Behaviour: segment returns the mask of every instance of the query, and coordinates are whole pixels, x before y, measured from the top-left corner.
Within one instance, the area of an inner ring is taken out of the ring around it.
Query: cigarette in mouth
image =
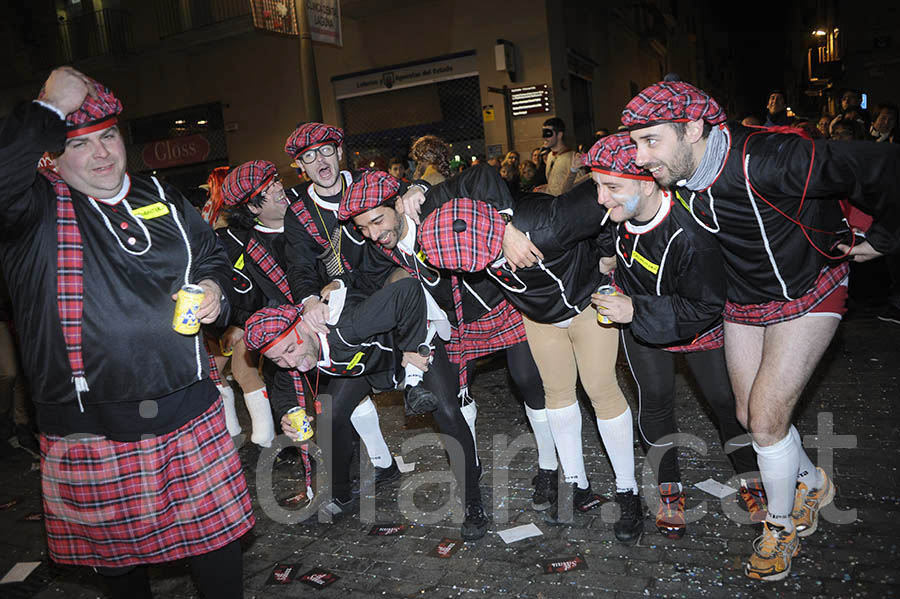
[[[600,226],[604,226],[607,221],[611,212],[612,208],[609,208],[601,221]]]

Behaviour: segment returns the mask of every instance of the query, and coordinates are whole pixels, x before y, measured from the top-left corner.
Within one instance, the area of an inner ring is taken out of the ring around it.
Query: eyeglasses
[[[299,158],[302,163],[307,164],[313,163],[316,159],[317,153],[324,157],[329,157],[335,154],[336,146],[332,144],[327,144],[316,148],[307,150],[307,151],[301,154]]]
[[[268,196],[273,190],[276,186],[281,184],[281,179],[279,174],[275,174],[270,184],[265,187],[260,193],[263,197]]]
[[[542,131],[542,138],[549,138],[555,135],[556,131],[552,129],[548,128],[543,128]]]

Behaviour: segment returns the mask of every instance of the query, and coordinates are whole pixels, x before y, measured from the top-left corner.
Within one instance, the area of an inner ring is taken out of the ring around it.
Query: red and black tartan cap
[[[623,125],[629,129],[636,129],[667,122],[688,122],[702,119],[711,125],[716,125],[726,120],[725,112],[715,100],[705,92],[685,82],[680,81],[670,82],[663,81],[653,84],[642,91],[629,102],[623,111],[621,120]]]
[[[584,158],[584,162],[592,171],[624,178],[650,181],[654,180],[650,173],[635,163],[637,145],[632,141],[628,132],[620,132],[615,134],[608,135],[602,138],[595,143]]]
[[[399,181],[384,171],[367,171],[349,186],[340,203],[338,216],[340,220],[347,220],[357,215],[377,207],[394,197],[398,194],[400,188]]]
[[[66,116],[67,138],[71,138],[84,135],[110,127],[117,123],[117,117],[123,110],[122,104],[113,94],[110,90],[98,82],[89,78],[89,85],[93,86],[97,97],[87,96],[80,107]],[[44,96],[42,91],[38,99]]]
[[[245,323],[245,345],[252,351],[257,351],[264,353],[287,336],[302,319],[301,308],[288,304],[275,307],[266,307],[254,313]]]
[[[342,129],[321,123],[304,123],[295,129],[291,135],[287,140],[285,146],[285,151],[292,159],[296,159],[307,150],[312,149],[328,144],[333,144],[338,147],[342,144],[344,134]]]
[[[262,160],[256,160],[245,163],[230,171],[222,183],[222,193],[224,203],[229,206],[235,206],[250,200],[263,190],[272,182],[277,174],[277,169],[273,162]]]
[[[499,212],[488,204],[467,198],[457,198],[446,203],[428,215],[423,221],[417,233],[417,240],[428,262],[438,268],[468,272],[475,272],[485,269],[501,255],[505,224]]]

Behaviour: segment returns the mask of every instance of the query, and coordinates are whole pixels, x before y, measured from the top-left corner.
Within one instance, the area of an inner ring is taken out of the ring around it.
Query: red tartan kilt
[[[450,361],[457,364],[462,364],[512,346],[527,340],[521,315],[508,301],[504,300],[486,314],[474,322],[464,322],[464,339],[460,341],[456,327],[452,328],[451,339],[446,345],[447,354]]]
[[[119,567],[147,563],[164,562],[209,552],[222,547],[246,533],[255,523],[248,489],[234,445],[226,430],[222,402],[219,398],[207,411],[171,433],[140,442],[117,442],[98,437],[70,439],[44,434],[40,435],[43,506],[50,558],[59,563],[103,567]]]
[[[813,286],[807,293],[796,299],[789,301],[774,301],[758,304],[738,304],[731,302],[726,302],[723,318],[729,322],[754,326],[764,326],[776,324],[801,317],[812,311],[833,292],[838,289],[849,274],[849,264],[845,262],[833,267],[826,266],[822,269]]]
[[[720,323],[715,327],[707,331],[695,339],[689,344],[678,346],[674,346],[663,348],[666,351],[680,353],[688,353],[718,349],[724,346],[724,326]]]

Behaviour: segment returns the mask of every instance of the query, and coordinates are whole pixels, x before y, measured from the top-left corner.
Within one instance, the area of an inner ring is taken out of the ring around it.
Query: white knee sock
[[[350,418],[352,424],[367,449],[372,464],[377,467],[387,468],[391,466],[393,459],[382,433],[379,418],[375,406],[370,397],[366,397],[352,412]]]
[[[275,436],[274,424],[270,405],[266,387],[259,388],[261,389],[244,394],[244,401],[251,418],[252,426],[251,441],[255,444],[264,447],[270,447]]]
[[[216,385],[219,391],[223,401],[226,423],[226,428],[231,436],[236,436],[240,434],[242,430],[235,411],[235,398],[233,389],[229,386],[225,385]]]
[[[799,449],[792,435],[789,431],[785,438],[770,446],[761,447],[754,441],[753,446],[756,452],[761,477],[767,495],[768,511],[767,520],[781,526],[785,526],[787,530],[793,530],[794,526],[791,517],[795,494],[796,481],[799,465]]]
[[[799,469],[797,481],[805,484],[809,490],[817,489],[821,487],[824,481],[821,478],[815,466],[809,458],[802,444],[802,439],[796,427],[793,424],[790,428],[790,432],[798,448],[799,456]]]
[[[539,468],[546,470],[556,470],[558,466],[554,441],[548,420],[547,411],[546,409],[535,410],[525,405],[525,411],[534,434],[537,446]]]
[[[582,430],[582,420],[579,406],[577,402],[564,408],[546,410],[548,419],[564,474],[566,483],[576,483],[579,488],[583,489],[588,487],[588,480],[586,474],[583,457]]]
[[[477,406],[474,401],[470,401],[461,407],[461,411],[466,421],[472,435],[475,452],[476,465],[480,465],[480,460],[478,456],[477,445],[477,438],[475,429],[475,425],[477,417]]]
[[[626,410],[620,415],[614,418],[605,420],[597,419],[598,429],[605,448],[613,468],[617,492],[625,492],[629,490],[637,494],[638,488],[635,476],[634,441],[634,426],[630,407],[626,406]]]
[[[405,377],[404,382],[406,387],[412,387],[417,385],[423,381],[424,374],[422,370],[411,364],[407,364],[405,367]]]

